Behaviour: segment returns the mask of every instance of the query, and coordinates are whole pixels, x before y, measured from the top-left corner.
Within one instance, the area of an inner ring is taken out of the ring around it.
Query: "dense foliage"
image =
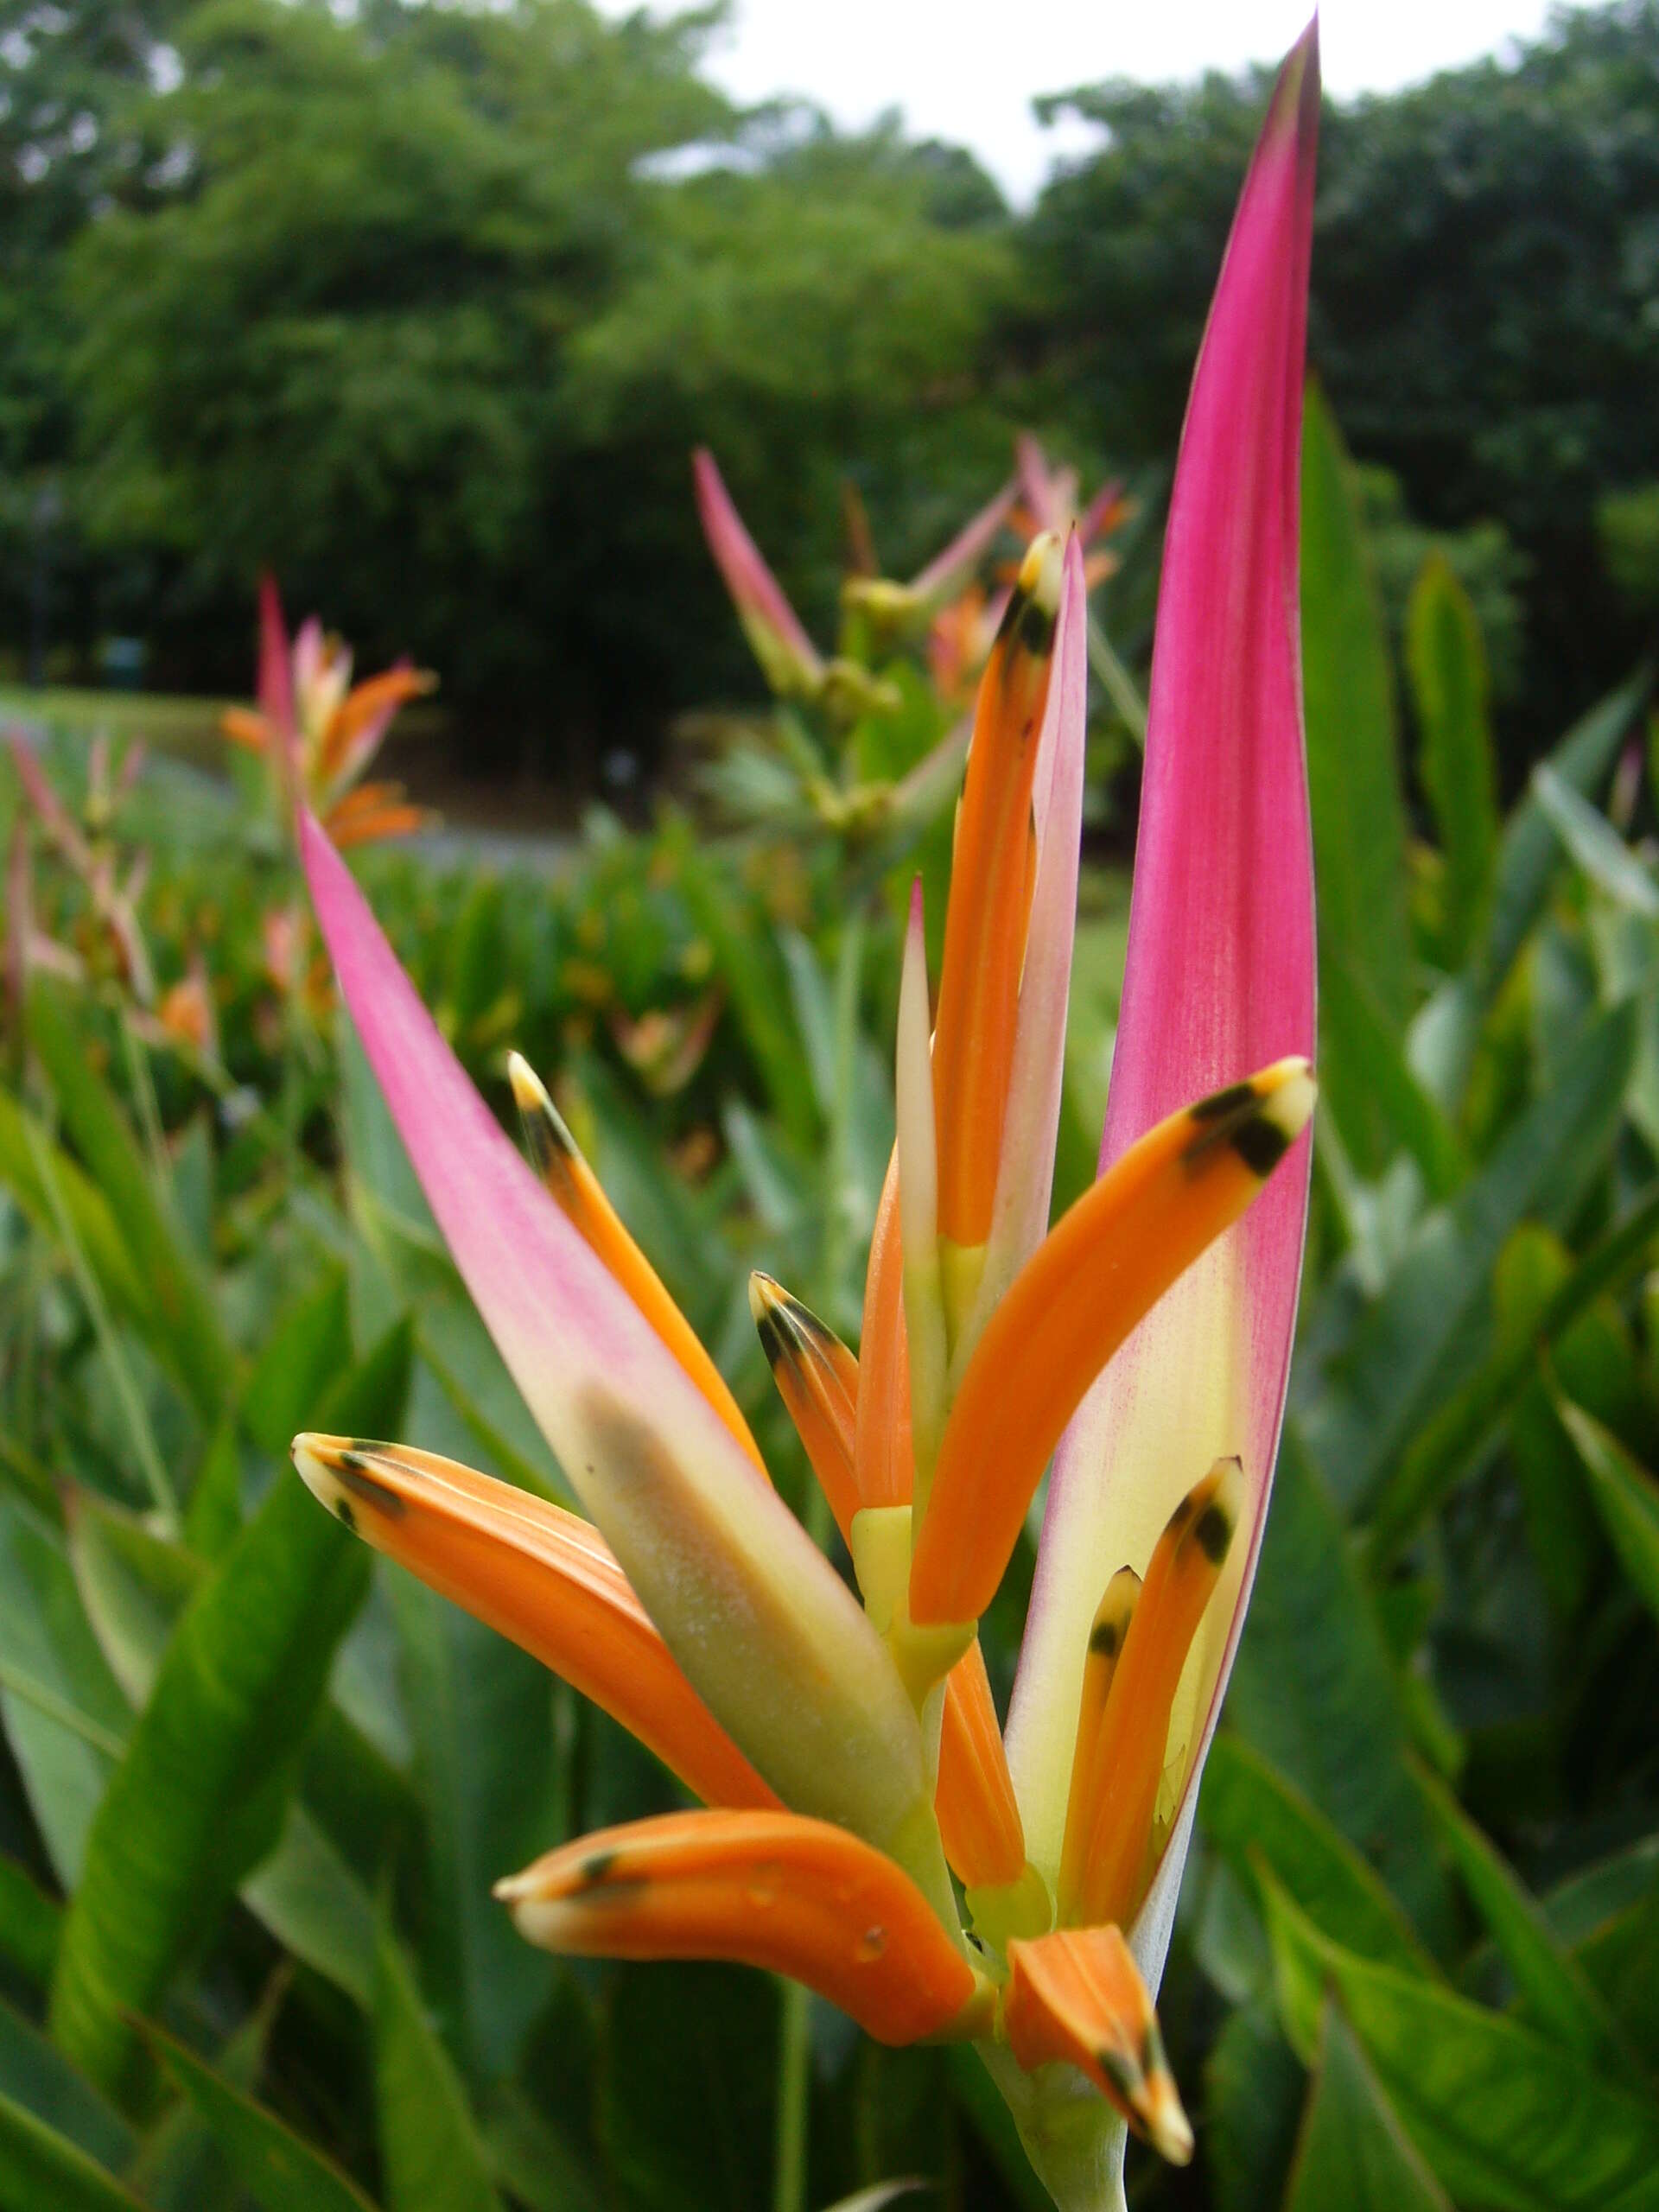
[[[1016,218],[966,155],[884,131],[849,140],[800,108],[739,116],[696,73],[706,21],[601,22],[581,0],[532,0],[491,11],[247,0],[41,1],[0,42],[0,638],[21,658],[32,586],[51,569],[50,641],[83,672],[108,634],[143,636],[162,688],[232,687],[242,661],[238,622],[257,568],[273,562],[299,605],[327,601],[368,651],[441,665],[476,753],[531,740],[541,764],[588,762],[602,742],[652,747],[668,712],[744,681],[697,562],[683,484],[687,445],[712,443],[807,609],[826,615],[834,584],[836,480],[859,482],[887,567],[900,574],[1002,467],[1014,422],[1046,421],[1083,458],[1139,467],[1156,495],[1261,94],[1249,80],[1160,92],[1109,84],[1063,96],[1109,135]],[[1505,789],[1558,728],[1634,659],[1656,596],[1654,532],[1623,499],[1659,474],[1653,394],[1659,337],[1659,6],[1573,8],[1513,67],[1484,63],[1402,95],[1328,109],[1314,261],[1313,356],[1363,459],[1394,471],[1407,514],[1442,531],[1482,531],[1465,580],[1523,592],[1527,634],[1494,655],[1506,691]]]
[[[797,2212],[914,2173],[961,2211],[1037,2202],[969,2053],[881,2050],[741,1970],[558,1962],[518,1942],[488,1882],[556,1839],[673,1802],[668,1777],[518,1652],[343,1536],[283,1464],[297,1427],[408,1435],[557,1497],[563,1482],[458,1284],[357,1050],[296,931],[293,870],[256,762],[236,794],[163,763],[124,779],[68,728],[44,742],[88,856],[8,777],[0,816],[33,864],[11,869],[0,1191],[0,2207],[343,2209]],[[1514,807],[1500,809],[1481,626],[1443,556],[1413,575],[1397,661],[1376,592],[1360,487],[1317,397],[1305,443],[1304,622],[1310,772],[1321,904],[1321,1079],[1314,1220],[1290,1416],[1255,1599],[1211,1767],[1162,2012],[1202,2146],[1192,2171],[1132,2171],[1135,2202],[1356,2212],[1459,2205],[1567,2212],[1647,2203],[1659,2157],[1659,1509],[1655,1268],[1659,1263],[1659,876],[1633,831],[1656,798],[1637,680],[1567,731]],[[792,1500],[808,1492],[746,1309],[747,1269],[774,1269],[849,1328],[893,1124],[888,1068],[897,897],[928,819],[890,788],[950,719],[902,655],[849,727],[787,703],[746,725],[719,779],[742,831],[696,842],[672,816],[640,838],[601,818],[554,876],[365,855],[372,895],[447,1032],[499,1106],[510,1042],[544,1068],[618,1204],[720,1360]],[[1067,1081],[1073,1129],[1097,1128],[1122,946],[1122,885],[1086,880]],[[1402,789],[1408,760],[1426,796],[1433,840],[1413,835]],[[1005,1694],[1008,1623],[991,1613],[986,1649]],[[1062,1201],[1092,1169],[1087,1134],[1067,1150]],[[135,983],[134,926],[155,977]]]

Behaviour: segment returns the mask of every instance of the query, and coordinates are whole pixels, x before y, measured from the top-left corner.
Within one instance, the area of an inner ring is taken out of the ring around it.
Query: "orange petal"
[[[401,706],[436,689],[438,679],[433,672],[399,665],[354,686],[331,717],[320,749],[319,770],[325,781],[337,770],[359,734],[380,717],[391,715]]]
[[[1016,1881],[1026,1867],[1024,1836],[983,1657],[976,1640],[947,1677],[935,1804],[948,1863],[969,1889],[999,1887]],[[860,1363],[818,1319],[768,1277],[757,1272],[751,1279],[751,1305],[770,1366],[845,1541],[850,1545],[852,1517],[863,1505],[891,1503],[860,1495],[855,1458],[855,1405],[863,1407],[865,1375]],[[892,1222],[893,1296],[898,1297],[896,1217]]]
[[[330,807],[324,817],[324,825],[335,846],[341,850],[373,842],[419,834],[433,826],[438,817],[430,810],[404,800],[401,786],[389,783],[361,785]]]
[[[984,2024],[989,1990],[896,1862],[840,1827],[785,1813],[703,1812],[672,1815],[602,1831],[551,1853],[496,1888],[526,1939],[552,1951],[632,1959],[729,1959],[790,1976],[823,1994],[880,2041],[897,2045]]]
[[[1038,744],[1049,677],[1061,576],[1059,540],[1045,533],[1028,550],[982,680],[957,830],[935,1035],[934,1072],[939,1165],[939,1236],[966,1250],[984,1245],[991,1220],[1023,957],[1033,843],[1031,802]]]
[[[1075,1894],[1077,1874],[1094,1811],[1094,1780],[1100,1771],[1096,1749],[1109,1694],[1141,1586],[1141,1576],[1124,1566],[1111,1577],[1091,1626],[1081,1697],[1061,1860],[1061,1894]]]
[[[1070,2063],[1085,2074],[1137,2132],[1173,2164],[1185,2165],[1192,2155],[1193,2137],[1169,2069],[1152,2000],[1118,1927],[1062,1930],[1008,1945],[1009,1979],[1002,1999],[1002,2020],[1014,2056],[1027,2070],[1052,2062]]]
[[[406,1447],[305,1434],[292,1446],[296,1468],[315,1495],[348,1526],[429,1585],[527,1650],[630,1730],[700,1796],[715,1805],[773,1806],[778,1800],[715,1721],[682,1673],[597,1530],[577,1516],[451,1460]]]
[[[798,1431],[812,1468],[844,1537],[862,1501],[857,1494],[854,1466],[854,1441],[860,1373],[858,1360],[826,1325],[768,1275],[757,1269],[750,1277],[750,1309],[774,1380]]]
[[[870,1249],[863,1312],[855,1453],[856,1491],[861,1505],[902,1505],[912,1500],[914,1471],[911,1437],[909,1373],[903,1302],[903,1259],[899,1198],[898,1159],[895,1148],[882,1191]]]
[[[768,1479],[764,1462],[745,1419],[721,1375],[671,1294],[620,1220],[539,1079],[519,1054],[509,1055],[509,1076],[520,1115],[526,1147],[547,1189],[576,1230],[623,1288],[693,1382],[697,1386],[764,1479]]]
[[[940,1446],[927,1515],[918,1536],[909,1588],[912,1618],[925,1625],[977,1619],[995,1592],[1044,1467],[1071,1415],[1101,1369],[1157,1300],[1217,1236],[1243,1212],[1311,1116],[1316,1091],[1306,1060],[1292,1058],[1166,1118],[1127,1150],[1054,1227],[993,1313],[961,1380]]]
[[[221,712],[219,725],[221,734],[230,741],[252,750],[261,752],[267,750],[271,741],[271,727],[264,715],[252,710],[232,707]]]
[[[949,1865],[969,1891],[1001,1888],[1018,1880],[1026,1867],[1025,1837],[982,1649],[976,1638],[947,1675],[935,1806]]]
[[[1221,1459],[1175,1509],[1155,1548],[1130,1618],[1091,1746],[1078,1745],[1084,1763],[1074,1771],[1071,1793],[1079,1811],[1074,1839],[1069,1816],[1067,1843],[1074,1846],[1074,1864],[1062,1868],[1059,1904],[1062,1919],[1129,1924],[1155,1872],[1159,1840],[1154,1824],[1167,1756],[1171,1714],[1185,1658],[1224,1562],[1239,1516],[1243,1484],[1239,1461]]]

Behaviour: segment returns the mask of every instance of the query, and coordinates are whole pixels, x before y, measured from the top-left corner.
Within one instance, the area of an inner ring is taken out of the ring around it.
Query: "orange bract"
[[[939,1236],[963,1250],[982,1246],[989,1232],[1011,1062],[1034,853],[1031,804],[1039,738],[1047,692],[1060,578],[1058,540],[1046,537],[1034,541],[1023,563],[981,684],[957,823],[936,1023],[933,1068],[939,1166]]]
[[[1076,2065],[1088,2076],[1133,2126],[1173,2163],[1184,2164],[1192,2157],[1193,2138],[1166,2062],[1153,2003],[1119,1928],[1108,1926],[1054,1933],[1008,1945],[1009,1980],[1003,1998],[1002,2018],[1014,2057],[1027,2070],[1054,2061]]]
[[[1311,1114],[1314,1092],[1306,1061],[1293,1058],[1165,1119],[1125,1153],[1054,1227],[993,1313],[959,1385],[942,1441],[926,1517],[918,1536],[909,1588],[912,1615],[920,1624],[976,1621],[993,1599],[1046,1463],[1084,1392],[1123,1340],[1179,1274],[1249,1205]]]
[[[772,1806],[778,1799],[711,1715],[682,1672],[597,1530],[573,1513],[434,1453],[346,1439],[306,1436],[295,1440],[295,1463],[314,1492],[364,1539],[525,1649],[632,1732],[701,1797],[716,1805]]]
[[[592,1834],[543,1858],[496,1888],[525,1937],[552,1950],[607,1957],[732,1959],[793,1977],[823,1993],[880,2042],[905,2044],[971,2024],[963,2019],[977,1996],[988,2016],[990,1993],[906,1873],[889,1858],[837,1825],[783,1813],[687,1813],[640,1821]]]
[[[685,1372],[702,1392],[765,1481],[770,1479],[753,1436],[725,1380],[652,1267],[620,1218],[538,1078],[521,1055],[510,1055],[509,1073],[527,1146],[545,1187],[582,1238],[627,1294]]]

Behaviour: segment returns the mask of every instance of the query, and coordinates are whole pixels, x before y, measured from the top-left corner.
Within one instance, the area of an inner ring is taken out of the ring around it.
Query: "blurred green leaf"
[[[1374,1868],[1432,1948],[1437,1949],[1452,1929],[1451,1900],[1426,1815],[1406,1767],[1407,1730],[1389,1652],[1369,1593],[1348,1551],[1341,1519],[1326,1488],[1287,1425],[1252,1604],[1229,1694],[1229,1718],[1250,1746],[1298,1790]]]
[[[1257,1999],[1230,2012],[1216,2038],[1206,2065],[1204,2137],[1212,2189],[1218,2212],[1279,2212],[1305,2096],[1307,2075],[1269,2009]]]
[[[459,2081],[439,2038],[425,2015],[418,1988],[391,1928],[383,1923],[378,1939],[375,1999],[375,2083],[385,2195],[389,2212],[502,2212],[482,2146]]]
[[[111,2171],[122,2170],[133,2148],[132,2134],[123,2119],[38,2030],[0,1999],[0,2094],[15,2100],[39,2120],[64,2134],[83,2152]]]
[[[772,2180],[779,2003],[776,1982],[749,1970],[722,1965],[664,1961],[618,1974],[612,1986],[603,2030],[598,2130],[607,2163],[632,2202],[652,2212],[747,2212],[768,2202]],[[687,2021],[696,2023],[695,2034],[683,2033]]]
[[[794,1141],[808,1147],[816,1140],[819,1123],[809,1066],[796,1027],[785,1011],[789,1002],[776,947],[750,914],[741,912],[728,879],[693,842],[688,827],[678,824],[670,844],[678,863],[678,887],[696,925],[713,948],[715,970],[727,983],[732,1009],[749,1052],[766,1084],[772,1104]]]
[[[1431,1200],[1448,1199],[1465,1179],[1468,1167],[1460,1144],[1434,1096],[1420,1083],[1407,1058],[1400,1035],[1363,978],[1348,973],[1334,952],[1322,959],[1319,981],[1321,1022],[1328,1043],[1321,1057],[1321,1082],[1329,1078],[1333,1054],[1357,1101],[1364,1101],[1365,1125],[1375,1135],[1370,1154],[1374,1168],[1383,1165],[1402,1147],[1417,1162]],[[1332,1106],[1343,1128],[1337,1093]],[[1363,1168],[1363,1154],[1354,1164]]]
[[[1659,2187],[1659,2106],[1618,2089],[1560,2046],[1434,1984],[1357,1957],[1321,1936],[1270,1876],[1266,1885],[1281,2012],[1294,2045],[1313,2058],[1326,1988],[1338,1998],[1372,2069],[1410,2139],[1454,2200],[1506,2212],[1634,2212],[1652,2204]]]
[[[189,1604],[167,1649],[153,1690],[92,1822],[83,1875],[65,1922],[49,2013],[54,2036],[99,2082],[118,2087],[135,2056],[130,2015],[152,2010],[182,1949],[211,1926],[238,1881],[274,1844],[296,1754],[323,1694],[335,1649],[361,1601],[369,1578],[369,1555],[335,1526],[296,1480],[283,1478]],[[393,1427],[408,1384],[410,1335],[400,1327],[343,1380],[325,1409],[344,1433]]]
[[[1441,953],[1445,967],[1459,969],[1474,947],[1485,925],[1498,842],[1496,772],[1488,715],[1488,681],[1484,652],[1471,603],[1443,555],[1435,554],[1426,563],[1411,594],[1407,617],[1406,654],[1421,741],[1420,771],[1436,821],[1444,862]]]
[[[1431,1775],[1420,1770],[1418,1780],[1435,1825],[1467,1892],[1510,1971],[1517,1993],[1537,2025],[1583,2058],[1623,2066],[1627,2063],[1615,2024],[1592,1986],[1555,1937],[1541,1907],[1449,1791]]]
[[[1224,1731],[1211,1745],[1198,1807],[1201,1826],[1249,1888],[1255,1889],[1258,1859],[1284,1885],[1316,1926],[1356,1954],[1430,1977],[1438,1972],[1402,1911],[1367,1861],[1302,1795],[1234,1734]]]
[[[35,1986],[43,1986],[49,1978],[55,1956],[62,1907],[40,1888],[28,1871],[13,1859],[0,1854],[0,1956]]]
[[[1659,884],[1630,851],[1604,816],[1562,780],[1546,763],[1533,771],[1531,787],[1541,810],[1573,861],[1592,884],[1621,907],[1650,920],[1659,915]]]
[[[80,1878],[86,1837],[113,1759],[122,1752],[130,1723],[130,1710],[86,1620],[62,1544],[10,1499],[0,1498],[0,1712],[54,1871],[67,1888]]]
[[[1635,1045],[1634,1012],[1628,1005],[1603,1018],[1586,1033],[1570,1071],[1515,1122],[1480,1173],[1453,1201],[1423,1219],[1401,1262],[1342,1351],[1329,1359],[1300,1420],[1302,1434],[1341,1497],[1363,1510],[1376,1504],[1385,1482],[1429,1417],[1480,1362],[1479,1325],[1488,1304],[1491,1274],[1506,1237],[1529,1215],[1564,1227],[1602,1164],[1618,1128]]]
[[[1590,1480],[1591,1494],[1631,1586],[1656,1618],[1659,1618],[1659,1483],[1599,1421],[1577,1406],[1558,1396],[1555,1407],[1580,1454]]]
[[[138,2201],[75,2145],[0,2093],[0,2212],[144,2212]]]
[[[140,1278],[105,1195],[7,1090],[0,1085],[0,1178],[37,1230],[53,1244],[59,1241],[55,1211],[37,1162],[42,1154],[51,1163],[52,1175],[86,1262],[112,1309],[137,1322],[154,1325]]]
[[[429,1861],[429,1940],[422,1953],[427,1985],[442,2001],[445,2037],[481,2081],[495,2081],[509,2074],[522,2039],[546,1998],[553,1970],[546,1955],[524,1943],[491,1892],[493,1883],[559,1840],[551,1676],[535,1659],[400,1571],[393,1570],[392,1594],[406,1697],[416,1742],[416,1773]]]
[[[226,2153],[237,2177],[264,2212],[372,2212],[369,2200],[339,2167],[317,2152],[282,2120],[228,2083],[181,2044],[153,2027],[147,2031],[151,2043]]]
[[[347,1280],[344,1268],[332,1268],[308,1285],[279,1316],[264,1340],[241,1395],[241,1415],[249,1437],[262,1452],[273,1456],[285,1455],[293,1435],[315,1423],[315,1409],[331,1382],[351,1361],[352,1345]]]
[[[1605,1235],[1547,1300],[1529,1329],[1510,1344],[1502,1344],[1446,1405],[1428,1418],[1406,1443],[1396,1468],[1379,1492],[1367,1532],[1368,1555],[1374,1572],[1384,1567],[1441,1497],[1471,1469],[1515,1402],[1529,1375],[1604,1294],[1620,1288],[1641,1268],[1659,1231],[1659,1181],[1642,1193],[1627,1215]]]
[[[1529,791],[1508,815],[1499,850],[1491,924],[1478,969],[1480,995],[1487,1001],[1496,995],[1542,909],[1560,856],[1560,843],[1535,796]],[[1605,778],[1651,687],[1651,676],[1645,671],[1592,710],[1565,735],[1548,757],[1548,766],[1561,785],[1585,799],[1592,798]]]
[[[108,1202],[139,1278],[156,1346],[204,1419],[212,1421],[227,1400],[235,1378],[235,1355],[188,1241],[170,1213],[170,1202],[156,1187],[143,1154],[107,1086],[92,1068],[61,998],[43,982],[35,983],[29,1002],[29,1034],[50,1077],[60,1113],[86,1167]]]
[[[1453,2212],[1450,2200],[1406,2138],[1338,2002],[1327,1997],[1322,2015],[1313,2083],[1283,2212]]]
[[[1411,957],[1406,912],[1406,823],[1400,781],[1394,689],[1386,637],[1348,457],[1328,404],[1316,382],[1308,387],[1304,419],[1301,489],[1301,625],[1304,704],[1319,912],[1322,1084],[1351,1154],[1362,1174],[1376,1174],[1388,1158],[1386,1110],[1372,1090],[1350,1026],[1332,1020],[1332,973],[1346,978],[1386,1037],[1398,1038],[1411,1007]]]

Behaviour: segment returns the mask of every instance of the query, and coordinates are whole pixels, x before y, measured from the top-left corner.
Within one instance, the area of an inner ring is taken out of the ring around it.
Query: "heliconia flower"
[[[856,713],[869,704],[897,705],[897,696],[855,660],[821,656],[736,511],[711,453],[700,448],[693,456],[694,483],[705,537],[730,594],[747,637],[770,687],[780,696],[806,698]],[[856,573],[844,581],[843,601],[887,630],[925,625],[944,604],[967,586],[1014,505],[1016,486],[1010,480],[945,548],[906,583]]]
[[[498,1886],[522,1934],[554,1949],[619,1958],[727,1957],[797,1976],[884,2040],[971,2040],[1007,2098],[1039,2172],[1065,2212],[1119,2205],[1125,2126],[1178,2161],[1192,2147],[1153,2011],[1198,1773],[1249,1590],[1276,1446],[1305,1222],[1314,949],[1295,632],[1296,470],[1318,79],[1312,29],[1286,64],[1244,191],[1196,377],[1172,506],[1124,1007],[1100,1180],[1049,1229],[1084,775],[1086,594],[1081,544],[1039,537],[1024,557],[982,683],[959,816],[937,1008],[932,1010],[919,891],[906,931],[897,1046],[897,1143],[872,1239],[858,1355],[770,1277],[750,1285],[762,1348],[851,1556],[855,1596],[773,1490],[744,1414],[523,1060],[510,1068],[531,1166],[514,1149],[442,1039],[318,822],[302,817],[301,850],[342,995],[454,1259],[587,1517],[410,1447],[308,1435],[295,1441],[301,1475],[348,1527],[569,1678],[654,1749],[703,1806],[607,1831],[558,1849]],[[1058,1442],[1033,1599],[1006,1750],[976,1635]]]
[[[1135,509],[1121,479],[1108,479],[1084,505],[1078,507],[1079,479],[1075,468],[1051,467],[1040,442],[1033,433],[1021,432],[1015,441],[1017,479],[1020,505],[1015,514],[1031,531],[1047,530],[1061,534],[1075,528],[1087,555],[1084,571],[1090,588],[1116,569],[1116,557],[1104,549],[1090,555],[1086,550],[1129,518]]]
[[[340,639],[326,634],[316,617],[307,618],[290,645],[276,582],[267,575],[260,585],[260,645],[257,709],[230,708],[221,715],[221,731],[230,741],[270,757],[286,805],[297,797],[321,814],[333,840],[340,848],[413,834],[432,824],[432,814],[408,802],[399,784],[360,782],[400,707],[435,689],[437,677],[405,662],[353,687],[352,653]]]
[[[10,752],[22,791],[48,842],[87,894],[92,927],[131,1000],[141,1008],[150,1007],[155,996],[154,972],[137,906],[149,867],[143,853],[124,855],[110,834],[116,803],[130,784],[142,758],[142,748],[133,747],[111,780],[107,747],[100,737],[90,750],[87,798],[84,820],[79,820],[55,788],[30,744],[16,730],[10,738]],[[34,925],[28,895],[28,855],[14,849],[12,882],[18,912],[28,919],[16,930],[15,963],[19,975],[31,963],[79,981],[86,965],[71,948],[55,944]]]

